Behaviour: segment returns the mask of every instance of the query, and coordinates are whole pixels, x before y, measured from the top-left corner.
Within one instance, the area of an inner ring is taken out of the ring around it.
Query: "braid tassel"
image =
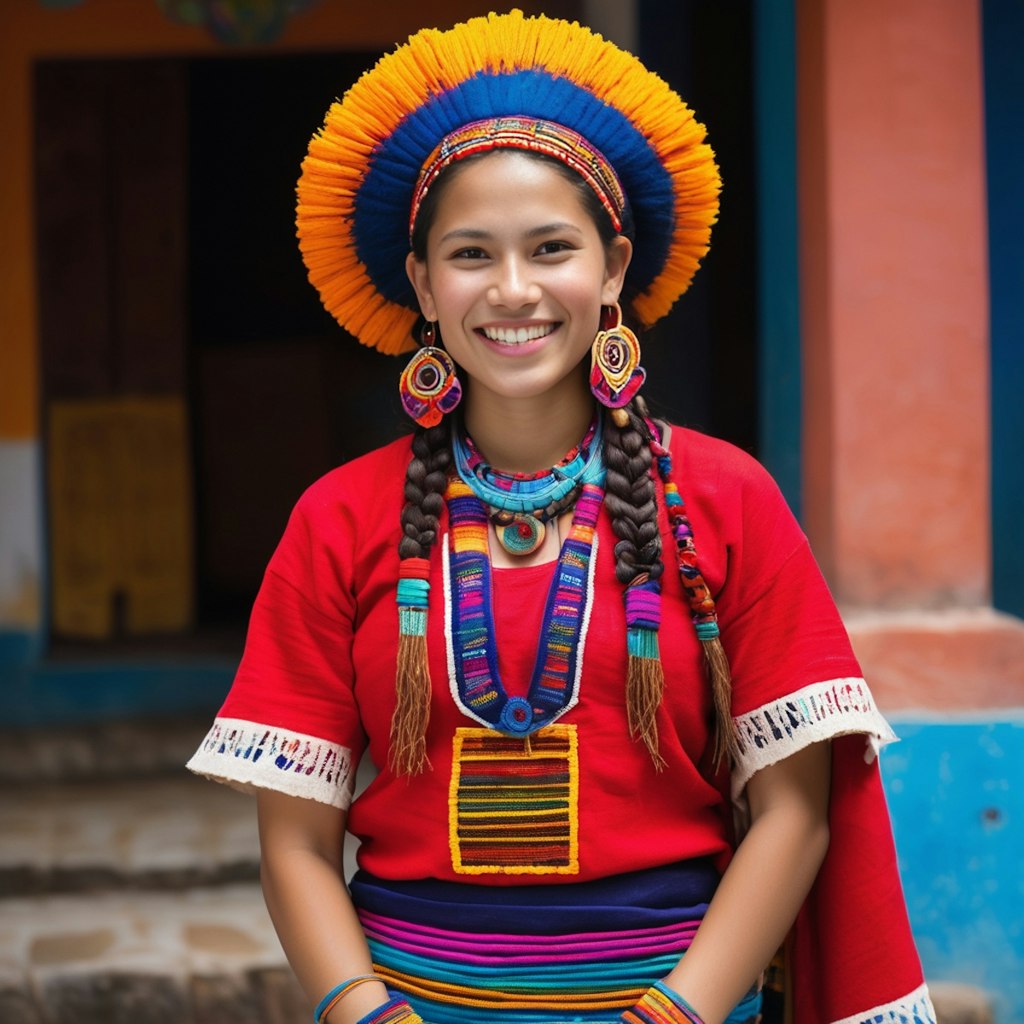
[[[658,633],[660,625],[660,584],[642,576],[625,590],[628,659],[626,684],[628,725],[632,739],[641,739],[647,747],[656,770],[661,772],[667,763],[660,754],[656,716],[664,693],[664,674],[660,656]]]
[[[731,709],[732,684],[730,666],[719,635],[700,638],[705,658],[705,662],[711,686],[717,724],[713,752],[714,763],[717,769],[724,761],[731,764],[735,762],[740,752]]]
[[[678,569],[690,606],[696,633],[703,650],[705,665],[711,688],[716,724],[713,753],[715,768],[720,767],[723,761],[734,762],[739,754],[739,745],[731,710],[732,684],[730,667],[721,640],[715,603],[698,565],[692,527],[686,514],[684,501],[671,477],[672,469],[670,452],[661,444],[655,425],[648,420],[652,449],[663,481],[666,505],[677,547]]]
[[[426,751],[426,734],[429,721],[431,691],[426,640],[427,610],[429,599],[429,560],[421,558],[406,558],[400,562],[400,577],[396,594],[399,617],[399,633],[396,674],[396,705],[391,724],[389,762],[392,772],[397,775],[413,775],[422,773],[430,764]]]

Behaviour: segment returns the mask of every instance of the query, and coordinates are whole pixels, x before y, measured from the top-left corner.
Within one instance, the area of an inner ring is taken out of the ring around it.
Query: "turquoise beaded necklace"
[[[573,508],[585,483],[603,487],[605,474],[603,460],[601,419],[595,416],[582,440],[555,466],[538,474],[504,473],[487,463],[469,436],[458,429],[454,430],[452,444],[456,471],[463,482],[486,507],[499,544],[511,556],[525,556],[537,550],[544,542],[547,523]]]

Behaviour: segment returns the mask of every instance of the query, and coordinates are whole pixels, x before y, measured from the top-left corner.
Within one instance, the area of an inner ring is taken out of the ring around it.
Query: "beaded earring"
[[[645,371],[640,365],[640,347],[636,334],[622,323],[621,307],[616,302],[613,306],[602,308],[601,325],[592,346],[592,366],[590,376],[590,389],[599,403],[612,410],[611,416],[616,425],[624,428],[630,420],[624,408],[636,394],[645,380]]]
[[[434,322],[427,322],[422,329],[421,338],[423,346],[413,356],[403,371],[399,383],[400,397],[406,413],[422,426],[429,427],[439,424],[443,416],[456,408],[462,398],[462,388],[457,376],[455,365],[448,353],[434,345],[436,330]]]

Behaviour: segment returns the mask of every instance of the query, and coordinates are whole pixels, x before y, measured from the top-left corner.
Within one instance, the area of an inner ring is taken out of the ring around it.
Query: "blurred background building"
[[[849,623],[867,678],[905,739],[883,758],[911,914],[929,977],[973,983],[991,992],[999,1024],[1024,1019],[1024,808],[1020,788],[1024,743],[1024,255],[1024,6],[1017,0],[540,0],[522,9],[581,20],[636,52],[679,90],[709,127],[726,184],[711,253],[692,290],[644,344],[651,403],[674,420],[723,436],[752,451],[772,470],[804,525]],[[71,763],[45,737],[95,738],[97,747],[135,728],[156,737],[213,715],[230,681],[256,586],[293,502],[317,475],[405,430],[395,389],[400,366],[345,339],[306,282],[293,235],[293,187],[306,144],[329,103],[384,51],[427,22],[442,27],[496,5],[468,0],[304,0],[5,0],[0,6],[0,664],[0,725],[7,743],[6,780],[56,779]],[[117,764],[117,749],[85,754],[83,764]]]

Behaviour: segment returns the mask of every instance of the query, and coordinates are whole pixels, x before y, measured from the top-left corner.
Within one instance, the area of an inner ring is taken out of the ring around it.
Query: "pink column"
[[[980,15],[977,0],[801,0],[798,4],[799,155],[805,394],[804,417],[806,522],[811,539],[840,601],[848,607],[872,609],[970,607],[988,602],[990,578],[987,257]]]

